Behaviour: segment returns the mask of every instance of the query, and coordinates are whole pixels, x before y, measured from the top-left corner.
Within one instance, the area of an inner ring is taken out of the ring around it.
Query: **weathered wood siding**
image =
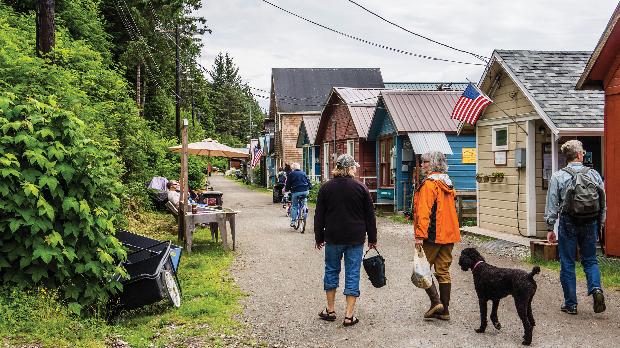
[[[281,141],[282,155],[281,160],[283,164],[289,164],[295,162],[302,163],[302,148],[297,148],[297,139],[301,122],[304,115],[300,114],[280,114],[282,127],[280,135]]]

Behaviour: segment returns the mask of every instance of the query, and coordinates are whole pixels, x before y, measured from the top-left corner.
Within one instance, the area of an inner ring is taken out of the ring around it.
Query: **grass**
[[[237,336],[244,328],[234,317],[242,311],[238,300],[244,295],[235,284],[228,271],[233,258],[233,253],[224,251],[220,244],[211,241],[209,231],[199,228],[194,235],[193,251],[191,255],[183,254],[178,275],[182,290],[182,306],[176,309],[163,302],[124,313],[111,321],[106,321],[100,316],[85,318],[76,317],[57,299],[55,293],[43,289],[27,292],[22,292],[5,289],[0,295],[0,345],[8,346],[33,345],[47,347],[105,347],[115,340],[126,341],[131,347],[170,346],[206,346],[219,347],[227,344],[224,337]],[[156,212],[147,212],[129,218],[128,230],[162,240],[175,240],[176,226],[171,214]]]
[[[399,223],[411,225],[412,223],[412,221],[406,218],[404,215],[400,214],[395,214],[391,215],[386,215],[385,217],[390,220],[394,222]]]
[[[615,289],[620,290],[620,260],[614,259],[609,259],[605,257],[599,256],[599,266],[601,274],[602,286],[607,289]],[[526,260],[528,263],[549,269],[559,273],[560,269],[560,265],[559,261],[546,261],[539,258],[529,256]],[[576,263],[576,274],[578,279],[583,280],[586,278],[581,263]]]

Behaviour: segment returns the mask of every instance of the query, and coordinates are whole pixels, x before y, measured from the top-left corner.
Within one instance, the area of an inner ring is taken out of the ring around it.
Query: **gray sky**
[[[269,90],[271,67],[380,67],[385,82],[461,81],[468,79],[478,81],[484,67],[431,61],[389,51],[346,38],[301,20],[266,4],[260,0],[206,0],[199,14],[206,18],[213,33],[203,37],[204,47],[199,63],[210,68],[217,52],[228,52],[234,59],[244,80],[254,87]],[[459,48],[487,56],[495,49],[570,50],[593,50],[616,5],[618,0],[468,0],[384,0],[380,1],[356,0],[360,4],[410,30]],[[268,0],[279,6],[322,24],[355,36],[391,47],[440,58],[480,63],[471,56],[442,47],[409,34],[382,21],[346,0]],[[263,108],[269,104],[258,98]]]

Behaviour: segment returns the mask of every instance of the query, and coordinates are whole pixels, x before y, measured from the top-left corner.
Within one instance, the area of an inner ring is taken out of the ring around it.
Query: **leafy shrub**
[[[32,99],[22,103],[13,95],[6,93],[0,96],[0,220],[0,273],[3,282],[24,288],[38,286],[58,289],[63,297],[73,303],[70,308],[78,312],[81,306],[107,300],[109,294],[120,289],[120,283],[111,279],[114,273],[123,272],[116,264],[126,256],[123,248],[113,235],[115,220],[119,219],[121,186],[119,182],[120,166],[113,153],[85,136],[85,125],[73,113],[59,108],[52,97],[45,103]]]
[[[322,183],[314,181],[311,189],[309,192],[309,196],[308,198],[309,202],[316,203],[318,195],[318,193]]]

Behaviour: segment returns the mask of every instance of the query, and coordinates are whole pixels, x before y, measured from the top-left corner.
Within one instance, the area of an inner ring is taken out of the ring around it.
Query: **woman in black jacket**
[[[319,317],[324,320],[333,321],[337,319],[334,307],[336,290],[338,286],[341,261],[344,257],[345,271],[345,282],[344,293],[347,303],[343,324],[345,326],[352,326],[360,321],[353,314],[356,300],[360,294],[359,287],[360,271],[363,255],[364,243],[368,235],[368,249],[375,248],[377,241],[376,221],[373,204],[368,188],[360,182],[354,179],[359,164],[349,154],[343,154],[336,160],[336,167],[332,172],[333,178],[321,186],[318,195],[314,221],[316,249],[321,250],[325,245],[325,263],[324,290],[326,291],[327,305],[326,309],[319,313]]]

